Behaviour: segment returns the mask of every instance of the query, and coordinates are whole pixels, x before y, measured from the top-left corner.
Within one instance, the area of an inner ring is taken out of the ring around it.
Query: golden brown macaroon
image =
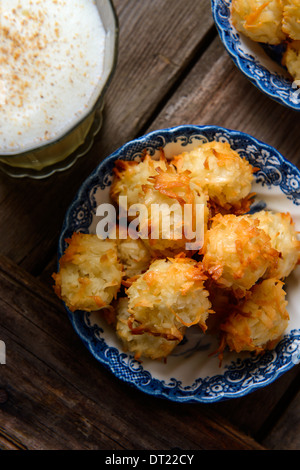
[[[140,202],[140,200],[143,196],[143,185],[147,184],[149,177],[157,175],[156,169],[159,168],[166,170],[168,164],[163,154],[159,160],[153,159],[147,153],[140,162],[136,161],[118,160],[116,162],[113,170],[114,176],[110,192],[112,200],[118,205],[120,196],[127,196],[127,208],[132,205]]]
[[[266,277],[281,279],[286,278],[294,269],[300,260],[300,243],[295,226],[290,214],[272,211],[266,211],[262,210],[252,215],[251,218],[259,220],[259,228],[263,229],[270,237],[272,246],[275,249],[280,253],[277,266],[269,267],[264,277]]]
[[[141,215],[141,223],[140,227],[141,231],[147,235],[143,241],[147,246],[153,256],[158,256],[162,257],[173,256],[183,251],[191,255],[201,248],[207,226],[209,213],[207,203],[208,198],[205,192],[199,190],[195,185],[191,183],[190,175],[188,171],[179,174],[173,166],[169,166],[166,171],[159,169],[155,176],[149,178],[148,184],[144,185],[144,195],[141,200],[147,209],[145,216]],[[200,245],[192,247],[187,244],[194,243]]]
[[[198,241],[199,225],[201,232],[205,230],[208,218],[207,195],[190,183],[189,172],[178,174],[173,166],[168,163],[163,154],[158,161],[152,160],[148,154],[141,162],[131,162],[117,161],[114,169],[115,175],[111,190],[112,199],[120,204],[123,209],[121,196],[127,196],[126,206],[129,225],[128,230],[131,235],[133,230],[142,239],[153,256],[172,256],[185,250],[186,244]],[[191,217],[184,218],[185,205],[189,205],[191,209]],[[202,237],[200,243],[204,242]],[[199,248],[195,247],[194,252]],[[201,207],[198,211],[199,204]]]
[[[229,209],[240,208],[245,200],[251,195],[251,190],[254,177],[253,176],[254,169],[245,158],[241,157],[238,152],[232,149],[229,143],[213,141],[200,145],[195,149],[189,152],[185,152],[175,157],[172,162],[176,167],[178,172],[190,171],[191,182],[193,183],[203,191],[207,192],[210,199],[222,207]]]
[[[287,48],[284,54],[283,59],[283,65],[286,66],[286,67],[294,82],[299,88],[300,86],[300,40],[296,41],[292,41],[287,44]]]
[[[163,335],[153,333],[149,330],[141,333],[134,333],[134,324],[132,324],[132,317],[128,310],[128,298],[120,298],[117,305],[116,310],[117,323],[116,324],[116,333],[122,342],[124,349],[134,354],[134,355],[137,360],[143,357],[149,358],[154,360],[159,359],[164,359],[171,354],[174,349],[180,342],[180,338],[176,339],[173,338],[169,339]],[[185,327],[180,325],[181,338],[183,338]]]
[[[117,244],[118,256],[121,263],[123,267],[124,278],[131,278],[137,276],[141,274],[147,270],[150,264],[152,259],[149,251],[141,239],[134,239],[128,236],[126,239],[117,239]]]
[[[59,261],[59,272],[52,275],[55,281],[54,289],[56,293],[65,303],[68,308],[72,311],[78,310],[91,311],[95,311],[108,306],[117,295],[121,286],[122,274],[122,266],[118,259],[117,246],[116,241],[107,239],[103,240],[99,239],[97,235],[92,234],[74,233],[71,238],[66,240],[68,245],[63,255]]]
[[[193,260],[184,256],[178,256],[171,259],[160,259],[154,261],[146,272],[135,280],[127,290],[128,301],[128,310],[130,314],[130,328],[134,334],[140,334],[148,332],[154,335],[160,335],[170,340],[182,340],[182,327],[189,327],[193,325],[199,325],[205,331],[207,318],[210,313],[211,304],[208,298],[208,293],[204,284],[205,277],[202,267]]]
[[[267,279],[253,287],[251,295],[235,309],[221,326],[222,336],[222,340],[221,353],[227,345],[230,351],[234,351],[238,353],[242,351],[254,351],[258,353],[262,352],[267,349],[273,348],[284,332],[288,325],[289,315],[286,309],[287,303],[283,286],[283,282],[275,279]]]
[[[294,40],[300,40],[300,0],[283,0],[283,14],[282,29],[285,34],[290,38]]]
[[[203,267],[220,287],[232,289],[236,297],[243,297],[250,288],[261,278],[271,266],[277,266],[279,254],[272,246],[270,237],[263,230],[259,228],[259,220],[254,220],[248,215],[237,216],[232,214],[224,215],[218,214],[213,220],[211,228],[207,231],[205,244],[203,251]]]
[[[277,45],[284,41],[286,37],[282,30],[283,8],[283,0],[232,0],[231,7],[231,14],[232,22],[235,28],[253,41]]]

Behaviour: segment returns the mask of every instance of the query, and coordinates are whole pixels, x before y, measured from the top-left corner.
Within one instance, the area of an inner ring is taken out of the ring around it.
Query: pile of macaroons
[[[155,228],[159,237],[134,238],[129,234],[101,240],[96,234],[75,233],[67,241],[67,247],[60,261],[60,269],[53,276],[55,280],[55,291],[71,311],[99,311],[115,330],[124,348],[138,358],[165,359],[183,339],[187,329],[192,327],[201,334],[217,335],[219,343],[218,355],[221,357],[225,349],[236,352],[249,351],[260,353],[276,344],[288,325],[289,317],[284,282],[300,261],[300,245],[294,225],[289,214],[266,211],[250,214],[249,209],[255,196],[251,191],[255,169],[227,143],[211,141],[167,160],[162,152],[156,161],[146,154],[140,161],[119,160],[115,162],[114,176],[111,188],[111,199],[118,210],[126,195],[127,205],[122,211],[137,203],[147,208],[139,219],[140,227],[150,235]],[[172,229],[169,235],[163,231],[161,221],[150,216],[154,204],[160,204],[166,209],[175,203],[192,207],[199,203],[204,207],[203,227],[204,242],[198,250],[187,250],[183,223],[175,215],[170,218],[170,224],[177,227],[176,238]],[[177,226],[181,222],[181,238]]]
[[[232,0],[231,9],[231,14],[232,22],[237,30],[254,41],[273,45],[286,44],[286,50],[283,57],[283,64],[287,69],[297,86],[300,86],[300,0]]]

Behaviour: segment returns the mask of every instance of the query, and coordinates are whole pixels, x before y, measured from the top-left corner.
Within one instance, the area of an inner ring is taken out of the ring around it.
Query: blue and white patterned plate
[[[291,80],[286,70],[281,64],[281,57],[284,50],[282,46],[267,46],[253,41],[238,32],[231,23],[230,10],[231,0],[211,0],[212,10],[213,17],[220,37],[227,51],[240,71],[260,90],[274,100],[286,106],[295,110],[300,111],[300,89]]]
[[[217,357],[211,354],[217,347],[216,338],[203,334],[199,334],[199,329],[188,328],[188,334],[165,363],[145,359],[142,363],[135,361],[131,354],[125,354],[113,330],[101,319],[101,315],[67,311],[72,325],[94,357],[120,379],[151,395],[180,402],[214,402],[234,397],[239,397],[270,383],[300,361],[300,273],[298,268],[287,281],[287,292],[289,303],[290,322],[284,336],[275,349],[262,356],[255,356],[250,353],[241,354],[225,353],[221,368]],[[300,230],[300,171],[293,165],[284,159],[275,149],[243,133],[213,126],[180,126],[174,128],[156,131],[126,144],[103,161],[85,181],[67,212],[60,237],[58,254],[59,259],[66,247],[65,240],[75,231],[94,234],[97,223],[96,208],[101,203],[110,202],[109,192],[112,179],[112,170],[116,159],[135,159],[141,157],[145,148],[154,157],[162,147],[168,158],[184,150],[191,149],[201,142],[216,140],[227,142],[252,164],[259,169],[253,189],[257,194],[254,210],[264,207],[281,211],[289,211],[294,219],[298,230]]]

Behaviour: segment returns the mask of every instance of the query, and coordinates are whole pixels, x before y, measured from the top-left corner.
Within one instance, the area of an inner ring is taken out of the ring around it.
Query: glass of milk
[[[0,9],[0,168],[11,176],[20,177],[44,178],[54,173],[71,167],[78,158],[87,153],[93,142],[94,137],[101,127],[103,99],[116,65],[118,40],[118,22],[111,0],[1,0]]]

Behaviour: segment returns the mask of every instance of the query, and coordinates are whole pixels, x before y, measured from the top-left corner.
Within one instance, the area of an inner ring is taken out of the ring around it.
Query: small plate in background
[[[261,91],[268,96],[279,103],[300,112],[300,89],[292,81],[286,70],[281,64],[281,59],[284,52],[284,46],[270,46],[255,42],[238,32],[232,24],[230,12],[231,0],[211,0],[213,18],[220,37],[227,51],[240,71]]]

